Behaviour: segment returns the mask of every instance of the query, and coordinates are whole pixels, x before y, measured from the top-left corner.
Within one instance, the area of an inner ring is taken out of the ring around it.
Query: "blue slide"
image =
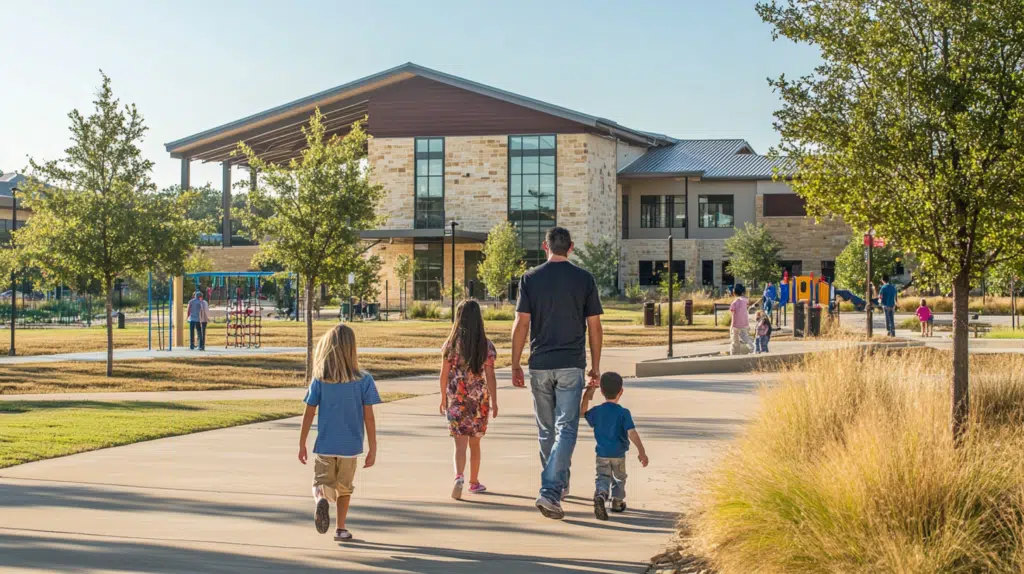
[[[865,301],[861,298],[851,292],[851,291],[843,289],[836,289],[835,292],[836,297],[841,298],[846,301],[853,303],[855,310],[859,312],[865,310]]]

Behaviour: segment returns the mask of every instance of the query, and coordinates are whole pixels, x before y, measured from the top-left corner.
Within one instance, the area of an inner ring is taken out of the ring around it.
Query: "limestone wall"
[[[802,273],[807,274],[812,273],[821,274],[821,261],[834,261],[849,242],[852,235],[851,228],[840,219],[827,219],[817,222],[811,217],[763,217],[763,194],[756,198],[756,215],[758,223],[763,224],[766,228],[783,246],[779,257],[784,260],[802,260]]]
[[[415,177],[414,154],[414,138],[371,138],[368,145],[368,159],[372,168],[371,181],[381,184],[385,187],[385,195],[378,207],[379,213],[389,218],[382,228],[390,229],[411,229],[414,225],[414,181]]]

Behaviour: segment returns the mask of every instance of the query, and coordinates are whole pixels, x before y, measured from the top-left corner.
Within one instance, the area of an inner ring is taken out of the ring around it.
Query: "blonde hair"
[[[357,380],[364,375],[359,368],[356,350],[356,342],[353,330],[345,324],[338,324],[322,336],[316,346],[313,357],[312,376],[324,383],[345,383]]]

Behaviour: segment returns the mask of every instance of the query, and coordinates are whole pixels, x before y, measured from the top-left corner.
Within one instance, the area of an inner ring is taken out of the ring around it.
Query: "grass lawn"
[[[1024,329],[1019,329],[1015,330],[1008,327],[994,327],[991,331],[983,335],[985,338],[1000,339],[1024,339]]]
[[[440,348],[449,333],[450,324],[449,320],[410,320],[382,322],[375,321],[350,323],[356,333],[358,345],[364,347],[410,348]],[[17,333],[17,353],[23,356],[105,350],[105,329],[99,326],[88,328],[21,329]],[[605,326],[604,347],[652,346],[666,344],[667,328],[645,328],[639,325],[640,312],[629,309],[608,308],[602,319]],[[268,320],[263,325],[262,341],[264,346],[305,346],[305,323]],[[676,340],[681,342],[706,340],[728,337],[727,327],[713,328],[710,317],[697,317],[693,327],[675,327]],[[114,349],[138,349],[147,347],[147,329],[145,325],[131,324],[126,329],[114,331]],[[487,321],[487,334],[498,348],[511,348],[511,321]],[[223,346],[225,339],[224,324],[214,323],[208,327],[208,346],[213,347]],[[314,321],[314,337],[318,337],[336,324],[333,320]],[[0,337],[0,354],[6,354],[8,340],[6,336]]]
[[[0,468],[93,450],[166,437],[284,418],[301,414],[303,407],[300,401],[264,400],[233,400],[229,401],[185,402],[11,401],[0,404]],[[382,399],[387,402],[413,396],[397,393],[382,393]]]
[[[106,378],[104,362],[33,363],[5,365],[0,372],[0,394],[87,392],[211,390],[248,389],[303,386],[303,356],[299,354],[238,357],[203,357],[169,360],[118,361],[114,364],[114,377]],[[440,367],[439,356],[416,354],[367,354],[360,357],[360,366],[380,379],[437,373]],[[498,356],[497,366],[508,366],[510,358],[507,352]]]

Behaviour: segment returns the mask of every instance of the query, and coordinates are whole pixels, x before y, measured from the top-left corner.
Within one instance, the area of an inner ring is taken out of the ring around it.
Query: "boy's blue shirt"
[[[616,403],[608,401],[589,409],[584,416],[588,423],[594,430],[597,456],[605,458],[623,458],[629,449],[628,431],[635,428],[630,411]]]
[[[350,457],[362,454],[364,438],[364,406],[378,404],[382,402],[372,376],[367,373],[360,379],[346,383],[324,383],[317,379],[313,380],[308,389],[304,402],[309,405],[318,407],[317,432],[313,452],[321,455]]]

